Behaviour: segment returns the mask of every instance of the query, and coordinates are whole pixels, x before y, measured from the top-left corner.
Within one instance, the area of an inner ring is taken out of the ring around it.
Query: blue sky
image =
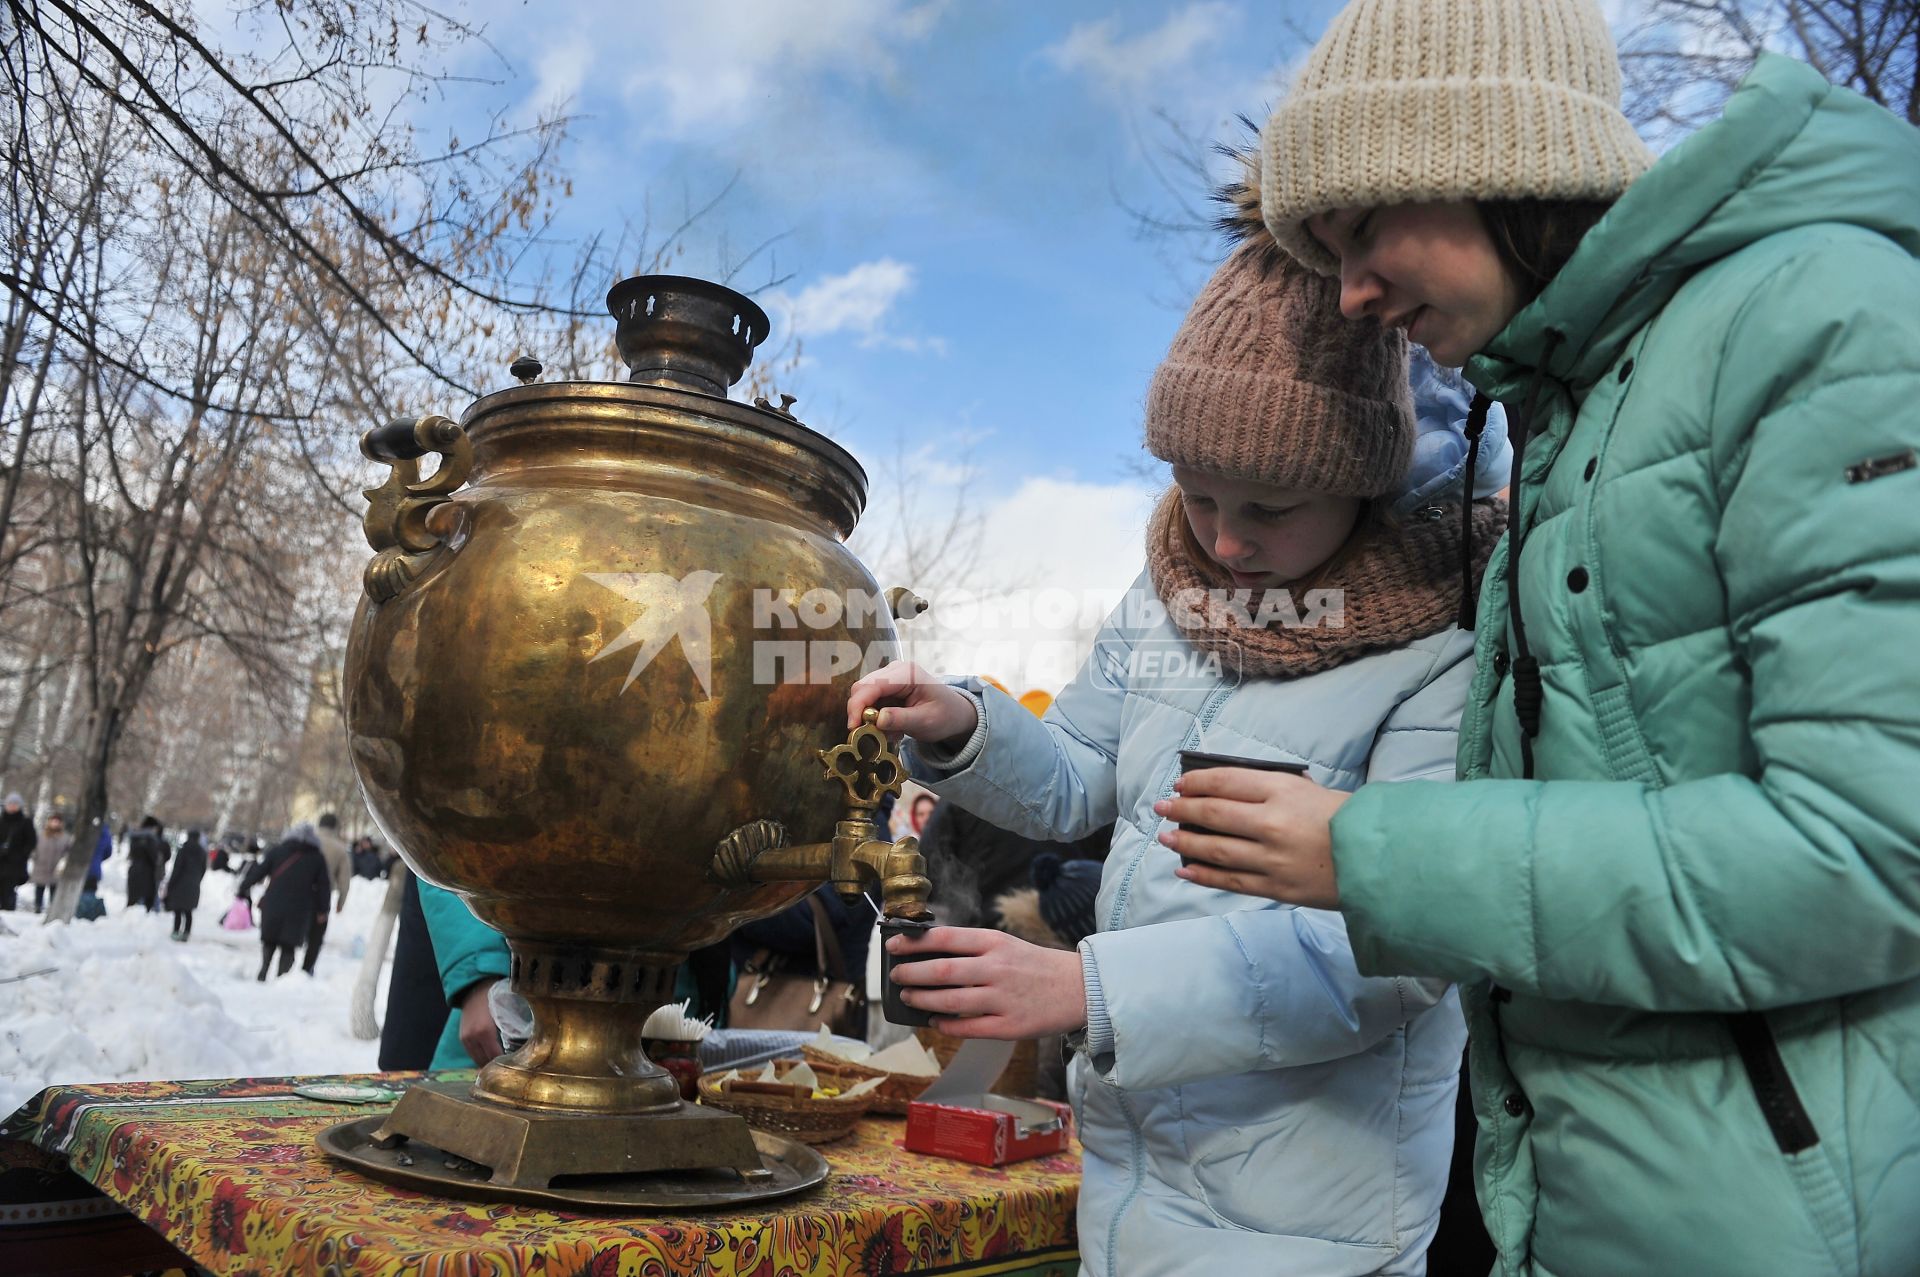
[[[874,470],[903,448],[931,491],[951,480],[964,457],[977,473],[975,500],[1010,499],[1023,481],[1048,478],[1114,510],[1113,525],[1086,530],[1106,542],[1126,533],[1125,559],[1139,560],[1131,527],[1145,481],[1136,469],[1142,393],[1205,269],[1182,244],[1171,255],[1142,242],[1120,200],[1162,208],[1172,203],[1143,154],[1172,140],[1158,112],[1200,137],[1238,137],[1235,112],[1261,117],[1302,45],[1273,7],[1226,3],[1022,3],[1011,0],[719,0],[706,4],[488,1],[467,9],[510,63],[513,79],[446,102],[423,127],[453,126],[490,104],[524,121],[542,104],[566,99],[576,117],[565,162],[575,182],[562,233],[616,229],[651,200],[654,224],[672,221],[688,194],[697,203],[739,174],[731,195],[690,238],[683,272],[716,276],[751,245],[780,234],[772,260],[789,282],[762,299],[782,331],[801,338],[805,360],[783,387],[800,396],[800,417],[844,442]],[[1308,0],[1286,10],[1297,27],[1316,34],[1336,5]],[[500,64],[476,50],[472,70],[498,77]],[[764,257],[742,272],[743,284],[766,279]]]
[[[544,105],[564,100],[576,117],[564,162],[574,182],[559,233],[614,231],[650,206],[657,227],[738,177],[725,203],[689,237],[678,271],[718,278],[751,246],[780,235],[773,257],[745,268],[740,284],[764,281],[770,262],[789,280],[757,295],[775,320],[774,344],[797,335],[805,360],[779,387],[797,395],[800,418],[850,447],[876,479],[868,518],[854,544],[886,581],[903,519],[935,523],[959,500],[979,515],[980,546],[962,580],[915,585],[1044,584],[1116,592],[1139,571],[1141,530],[1157,484],[1138,447],[1144,391],[1218,242],[1144,243],[1122,201],[1167,212],[1174,205],[1151,160],[1173,137],[1161,116],[1197,138],[1240,140],[1239,113],[1261,120],[1339,3],[1321,0],[1255,5],[1226,0],[1053,0],[644,0],[476,0],[460,12],[482,26],[507,63],[476,49],[466,71],[504,81],[446,99],[417,120],[423,129],[475,132],[490,109],[524,124]],[[1632,0],[1607,0],[1615,18]]]
[[[656,223],[690,191],[697,200],[738,173],[740,183],[689,248],[689,274],[724,270],[721,232],[733,253],[780,233],[774,261],[794,278],[768,303],[777,323],[802,337],[807,361],[794,379],[805,417],[863,451],[960,434],[977,439],[976,459],[999,471],[1112,478],[1135,445],[1142,390],[1180,317],[1173,303],[1204,278],[1198,269],[1180,279],[1138,238],[1115,193],[1144,203],[1164,198],[1140,152],[1168,137],[1153,115],[1164,110],[1200,136],[1223,136],[1234,111],[1262,115],[1280,72],[1301,46],[1271,10],[1222,2],[1094,4],[993,0],[721,0],[706,4],[508,4],[487,12],[490,34],[514,63],[522,108],[565,97],[579,118],[568,160],[576,182],[569,219],[577,228],[615,226],[651,191]],[[1333,4],[1295,3],[1293,21],[1317,32]]]

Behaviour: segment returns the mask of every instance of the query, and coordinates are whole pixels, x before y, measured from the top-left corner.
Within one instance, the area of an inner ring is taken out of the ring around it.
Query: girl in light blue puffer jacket
[[[1234,1272],[1301,1275],[1420,1274],[1444,1189],[1464,1028],[1445,982],[1359,977],[1340,916],[1203,888],[1176,876],[1180,859],[1157,841],[1184,749],[1299,764],[1317,785],[1348,792],[1372,780],[1452,779],[1456,728],[1471,672],[1471,636],[1456,626],[1464,593],[1497,537],[1498,503],[1478,500],[1504,484],[1506,451],[1501,419],[1466,423],[1466,392],[1420,359],[1418,429],[1403,334],[1341,319],[1334,286],[1284,261],[1262,230],[1240,245],[1198,298],[1148,394],[1146,446],[1175,472],[1147,535],[1147,570],[1097,638],[1092,656],[1042,721],[979,679],[939,680],[900,664],[861,680],[850,701],[850,722],[876,704],[919,780],[995,824],[1037,838],[1069,839],[1118,820],[1097,903],[1099,931],[1072,953],[1040,949],[998,932],[943,927],[895,948],[956,954],[896,968],[907,999],[955,1036],[1021,1038],[1059,1032],[1079,1035],[1070,1083],[1085,1157],[1079,1228],[1084,1271],[1101,1276]]]

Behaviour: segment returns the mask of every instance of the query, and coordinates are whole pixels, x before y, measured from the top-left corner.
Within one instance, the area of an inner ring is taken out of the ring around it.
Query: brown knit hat
[[[1279,251],[1259,218],[1257,160],[1250,160],[1245,182],[1222,193],[1236,209],[1253,211],[1225,223],[1244,239],[1198,295],[1147,392],[1146,447],[1167,463],[1295,489],[1368,498],[1387,493],[1401,480],[1410,462],[1414,428],[1405,336],[1369,320],[1349,321],[1338,310],[1338,283],[1321,277]]]

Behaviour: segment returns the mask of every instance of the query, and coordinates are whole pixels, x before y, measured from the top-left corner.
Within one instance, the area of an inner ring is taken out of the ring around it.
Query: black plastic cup
[[[1181,751],[1180,755],[1182,776],[1197,771],[1219,768],[1242,768],[1259,771],[1305,775],[1308,769],[1306,764],[1281,760],[1249,758],[1221,755],[1197,751]],[[1188,825],[1180,827],[1186,832],[1204,835],[1214,835],[1218,832],[1199,825]],[[1206,862],[1181,854],[1180,859],[1182,867],[1198,864],[1215,867]]]
[[[892,978],[896,963],[904,964],[953,955],[940,952],[917,953],[910,956],[897,956],[886,947],[889,940],[896,935],[918,936],[941,924],[931,921],[920,921],[897,918],[883,918],[879,925],[883,959],[883,1015],[888,1022],[903,1026],[932,1026],[933,1013],[902,1003],[899,989]],[[929,989],[942,986],[914,986]]]

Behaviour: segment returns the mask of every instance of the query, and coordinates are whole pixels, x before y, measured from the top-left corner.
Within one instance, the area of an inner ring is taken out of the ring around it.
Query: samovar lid
[[[654,275],[624,279],[610,290],[606,303],[617,322],[616,345],[631,374],[625,381],[572,380],[543,383],[541,361],[522,352],[508,369],[519,384],[490,394],[471,404],[460,420],[475,448],[473,483],[502,468],[576,464],[583,458],[635,455],[638,448],[668,467],[697,452],[710,477],[733,472],[743,483],[779,493],[785,503],[813,511],[843,538],[851,533],[866,503],[867,473],[850,452],[797,419],[790,395],[739,404],[726,391],[741,379],[771,327],[767,314],[752,300],[724,285],[686,276]]]
[[[686,276],[654,275],[629,278],[612,286],[606,304],[617,321],[616,344],[634,382],[673,386],[721,396],[746,373],[755,349],[767,337],[771,324],[764,310],[746,296],[721,284]]]

